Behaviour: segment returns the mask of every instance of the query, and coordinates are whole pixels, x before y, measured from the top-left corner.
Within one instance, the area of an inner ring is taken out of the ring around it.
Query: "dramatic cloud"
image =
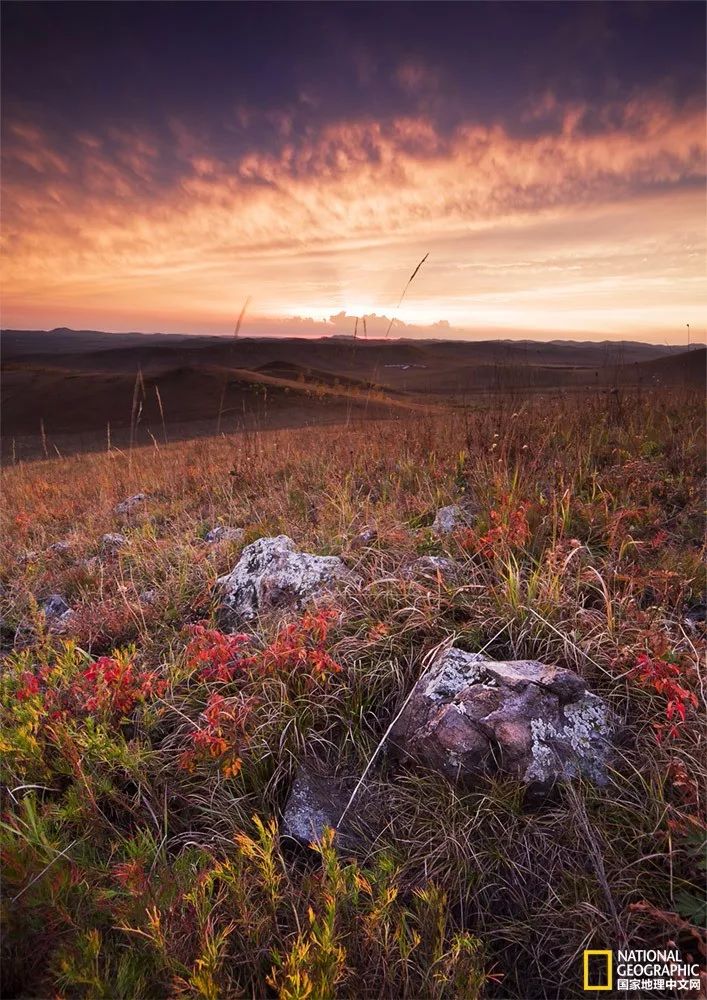
[[[383,61],[353,44],[349,63],[358,93],[385,83],[386,106],[381,114],[355,112],[334,114],[322,89],[304,84],[286,101],[239,99],[203,121],[177,108],[149,123],[143,115],[86,122],[67,132],[65,121],[26,106],[5,116],[3,154],[4,325],[91,325],[228,332],[246,296],[251,296],[250,323],[259,328],[286,329],[289,317],[390,316],[412,268],[425,252],[431,255],[406,296],[397,318],[422,335],[440,320],[477,336],[490,329],[553,336],[565,332],[662,338],[706,322],[703,297],[705,139],[703,98],[646,88],[611,98],[569,98],[549,87],[537,88],[514,103],[514,114],[490,113],[490,103],[458,108],[445,64],[415,53]]]

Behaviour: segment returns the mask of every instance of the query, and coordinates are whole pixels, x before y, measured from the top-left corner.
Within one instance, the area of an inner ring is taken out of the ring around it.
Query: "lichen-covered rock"
[[[392,733],[393,740],[410,754],[455,780],[471,784],[482,775],[507,773],[536,788],[547,789],[557,781],[583,776],[600,784],[606,780],[606,770],[611,754],[615,724],[611,711],[602,699],[587,691],[585,682],[573,671],[532,661],[490,661],[479,655],[450,648],[419,681]]]
[[[138,493],[118,503],[114,509],[115,513],[122,514],[129,513],[142,504],[147,501],[148,497],[146,493]]]
[[[341,582],[355,578],[339,557],[313,555],[299,552],[290,537],[281,536],[261,538],[245,547],[233,571],[216,582],[222,593],[220,613],[226,624],[252,620],[259,614],[283,608],[301,608],[309,601],[332,589]]]
[[[435,534],[440,535],[448,534],[468,524],[468,518],[466,513],[463,508],[457,505],[451,505],[438,509],[432,525],[432,529]]]
[[[216,526],[209,531],[205,536],[205,541],[210,544],[214,544],[224,542],[234,542],[241,541],[245,535],[245,529],[231,526]]]
[[[110,554],[114,554],[127,543],[127,539],[122,533],[105,533],[101,539],[101,550],[105,553]]]

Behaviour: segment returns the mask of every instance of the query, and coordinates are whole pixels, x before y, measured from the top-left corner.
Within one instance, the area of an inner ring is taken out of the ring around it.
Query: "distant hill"
[[[190,436],[248,427],[269,428],[394,415],[410,410],[465,404],[486,393],[604,390],[616,385],[660,387],[704,384],[706,349],[677,353],[673,349],[647,344],[603,344],[376,340],[211,338],[59,330],[53,331],[6,331],[3,336],[2,431],[4,441],[25,442],[27,455],[37,448],[41,422],[46,435],[56,444],[59,435],[106,436],[108,424],[116,441],[131,424],[133,393],[139,379],[138,440],[161,438],[169,426],[171,435]],[[62,449],[76,450],[70,441],[63,441]]]
[[[707,348],[701,347],[696,349],[673,356],[641,362],[635,366],[639,381],[646,383],[670,385],[682,384],[705,385],[707,381]]]

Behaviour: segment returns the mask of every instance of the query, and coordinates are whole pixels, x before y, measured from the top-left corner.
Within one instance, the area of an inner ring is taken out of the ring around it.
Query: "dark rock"
[[[693,626],[704,624],[706,620],[707,612],[707,604],[699,602],[692,605],[687,609],[684,615],[686,622]]]
[[[337,777],[322,773],[309,766],[301,765],[296,775],[282,817],[281,834],[305,846],[321,839],[326,829],[331,827],[335,832],[335,844],[338,849],[351,849],[364,840],[358,822],[366,802],[365,792],[360,788],[350,810],[346,808],[357,781],[356,777]]]
[[[60,594],[52,594],[38,603],[47,620],[59,618],[71,610],[70,606]]]

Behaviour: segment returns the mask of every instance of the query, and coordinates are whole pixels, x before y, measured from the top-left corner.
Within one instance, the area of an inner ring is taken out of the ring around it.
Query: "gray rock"
[[[433,532],[438,535],[448,534],[468,524],[468,518],[463,508],[457,505],[451,505],[438,509],[432,527]]]
[[[72,610],[61,594],[52,594],[40,601],[39,605],[47,620],[57,619]]]
[[[241,541],[245,535],[245,530],[242,528],[227,526],[216,526],[209,531],[204,538],[206,542],[212,544],[224,542],[234,542]]]
[[[68,604],[61,594],[53,594],[38,603],[44,614],[46,623],[51,633],[58,634],[63,633],[70,625],[74,616],[75,612]]]
[[[371,831],[367,828],[371,817],[370,796],[361,788],[351,808],[347,810],[350,797],[357,784],[356,777],[338,777],[322,773],[307,765],[299,765],[283,814],[280,829],[282,836],[293,839],[304,846],[320,841],[326,829],[331,827],[335,832],[334,842],[337,850],[347,851],[369,840]]]
[[[138,493],[118,503],[114,509],[115,513],[120,514],[130,513],[135,508],[147,501],[148,497],[146,493]]]
[[[65,540],[61,540],[54,543],[49,546],[49,551],[55,554],[63,555],[68,553],[71,549],[71,543]]]
[[[128,540],[122,533],[105,533],[101,539],[101,550],[105,553],[115,553],[122,547],[127,544]]]
[[[447,557],[432,555],[426,555],[418,558],[405,568],[403,576],[408,579],[424,578],[436,580],[440,576],[445,580],[449,581],[453,580],[459,575],[460,567],[457,562]]]
[[[572,671],[534,661],[491,661],[472,653],[450,648],[420,680],[391,735],[397,746],[453,780],[472,785],[480,776],[499,773],[512,775],[535,789],[549,789],[555,782],[583,776],[600,784],[605,783],[616,726],[612,712],[602,699],[587,691],[584,680]]]
[[[157,591],[153,589],[149,589],[141,592],[138,596],[139,603],[148,604],[154,604],[157,598]]]
[[[351,540],[350,547],[353,549],[359,549],[370,545],[378,538],[378,531],[373,527],[366,527],[357,535]]]
[[[309,601],[332,589],[341,582],[355,578],[339,558],[330,556],[323,557],[299,552],[290,537],[281,536],[261,538],[246,547],[232,572],[220,578],[216,583],[222,592],[220,612],[227,624],[251,620],[259,614],[283,608],[301,608]]]

